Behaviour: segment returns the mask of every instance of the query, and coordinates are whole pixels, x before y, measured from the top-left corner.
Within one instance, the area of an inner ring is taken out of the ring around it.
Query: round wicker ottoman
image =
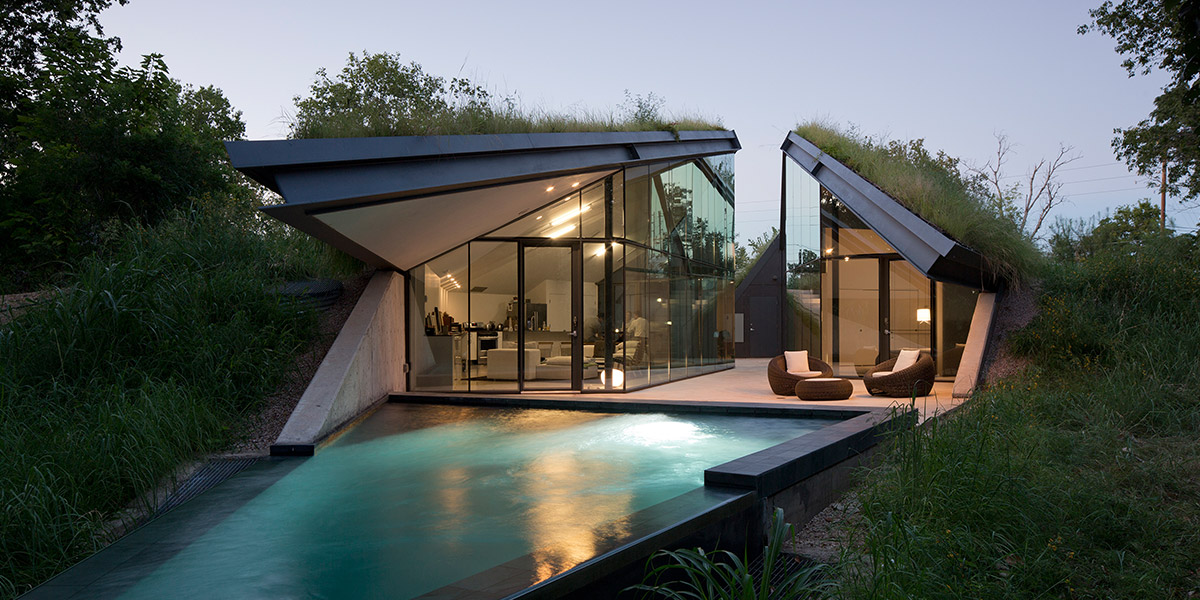
[[[853,385],[849,380],[838,378],[811,378],[798,381],[795,386],[795,394],[799,399],[812,401],[823,400],[840,400],[847,399],[853,394]]]

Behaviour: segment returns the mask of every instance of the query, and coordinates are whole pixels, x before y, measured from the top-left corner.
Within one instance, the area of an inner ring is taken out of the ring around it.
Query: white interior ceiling
[[[487,188],[366,206],[315,215],[323,223],[399,268],[407,270],[431,258],[498,228],[513,220],[560,198],[579,186],[584,186],[615,171],[604,171],[557,177]]]

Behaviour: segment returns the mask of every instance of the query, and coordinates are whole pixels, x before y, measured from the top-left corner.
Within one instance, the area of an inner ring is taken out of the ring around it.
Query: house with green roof
[[[991,318],[995,292],[1016,281],[1033,246],[1018,231],[982,207],[957,176],[920,149],[920,157],[906,156],[902,144],[884,148],[825,127],[808,125],[788,134],[782,145],[782,184],[779,234],[735,290],[735,338],[738,358],[777,356],[787,350],[806,350],[832,366],[834,376],[856,378],[905,349],[918,349],[934,358],[938,380],[956,381],[956,396],[973,386]]]

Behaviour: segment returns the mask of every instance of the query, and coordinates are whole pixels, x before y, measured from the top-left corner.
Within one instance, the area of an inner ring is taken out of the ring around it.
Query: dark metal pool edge
[[[915,426],[918,416],[916,410],[905,408],[874,409],[855,417],[827,426],[808,434],[733,460],[705,471],[705,484],[751,489],[761,496],[773,495],[834,465],[870,450],[891,432]]]

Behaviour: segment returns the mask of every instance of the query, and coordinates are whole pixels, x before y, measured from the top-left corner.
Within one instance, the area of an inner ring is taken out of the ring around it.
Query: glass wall
[[[412,303],[409,327],[411,382],[414,389],[436,391],[467,391],[469,387],[469,352],[462,323],[466,322],[469,313],[467,300],[468,262],[467,246],[462,246],[409,271]]]
[[[723,369],[732,363],[733,320],[731,275],[733,263],[733,174],[732,155],[672,164],[658,164],[626,171],[626,229],[630,242],[625,273],[630,319],[638,318],[634,311],[642,311],[649,333],[644,362],[626,377],[627,389],[646,383],[655,384]]]
[[[434,313],[443,327],[413,328],[409,340],[412,359],[411,385],[413,390],[500,391],[579,389],[586,391],[628,390],[730,367],[733,359],[733,155],[634,167],[575,185],[558,199],[466,245],[410,271],[414,317]]]
[[[785,160],[785,176],[787,184],[784,191],[785,277],[784,319],[788,348],[819,348],[821,332],[821,301],[820,274],[822,267],[821,256],[833,250],[824,248],[821,242],[820,215],[821,185],[791,160]]]
[[[518,375],[520,355],[516,351],[518,341],[516,333],[520,317],[518,310],[518,263],[516,243],[476,241],[469,244],[470,268],[468,275],[470,285],[468,299],[470,319],[466,326],[468,332],[469,374],[469,389],[514,392],[518,390]]]
[[[832,193],[790,159],[785,161],[784,215],[787,307],[784,314],[788,350],[805,349],[817,353],[833,367],[836,376],[860,376],[875,365],[897,355],[901,349],[914,348],[930,353],[936,361],[939,377],[955,376],[969,329],[978,290],[932,280],[924,276]]]

